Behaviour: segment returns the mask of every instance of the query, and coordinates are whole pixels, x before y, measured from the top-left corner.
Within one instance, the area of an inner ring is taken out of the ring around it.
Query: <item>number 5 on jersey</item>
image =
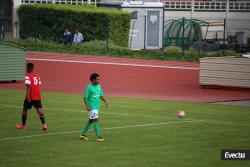
[[[34,83],[34,85],[39,85],[37,84],[41,85],[41,82],[40,77],[33,77]]]

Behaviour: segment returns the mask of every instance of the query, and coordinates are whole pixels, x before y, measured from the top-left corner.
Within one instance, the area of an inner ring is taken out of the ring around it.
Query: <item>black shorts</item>
[[[26,112],[27,110],[32,108],[33,105],[36,109],[38,108],[42,108],[41,100],[33,100],[30,102],[29,102],[25,99],[24,101],[23,108]]]

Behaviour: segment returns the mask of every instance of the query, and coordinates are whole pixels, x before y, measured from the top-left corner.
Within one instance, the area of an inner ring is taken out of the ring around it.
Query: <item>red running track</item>
[[[35,63],[36,69],[40,74],[42,81],[42,91],[64,92],[82,94],[84,88],[89,82],[89,75],[94,72],[101,74],[101,84],[106,96],[114,96],[138,98],[143,98],[186,101],[197,102],[213,102],[220,101],[241,100],[250,99],[250,89],[231,89],[227,88],[207,89],[202,89],[199,85],[199,63],[190,62],[167,61],[151,60],[132,59],[124,58],[116,58],[93,56],[86,56],[44,53],[34,52],[27,52],[27,62],[31,61]],[[0,83],[0,89],[24,89],[24,86],[22,82],[16,83]]]

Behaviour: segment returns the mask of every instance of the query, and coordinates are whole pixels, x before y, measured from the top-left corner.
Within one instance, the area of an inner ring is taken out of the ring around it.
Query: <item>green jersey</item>
[[[100,108],[100,97],[104,96],[103,95],[103,92],[101,87],[98,83],[98,85],[95,85],[89,84],[85,90],[85,92],[83,98],[85,98],[90,109],[93,110],[97,109],[98,111]]]

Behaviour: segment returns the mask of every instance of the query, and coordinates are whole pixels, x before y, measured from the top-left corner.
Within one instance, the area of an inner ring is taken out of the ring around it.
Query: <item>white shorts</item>
[[[90,110],[89,113],[89,119],[98,119],[98,110]]]

